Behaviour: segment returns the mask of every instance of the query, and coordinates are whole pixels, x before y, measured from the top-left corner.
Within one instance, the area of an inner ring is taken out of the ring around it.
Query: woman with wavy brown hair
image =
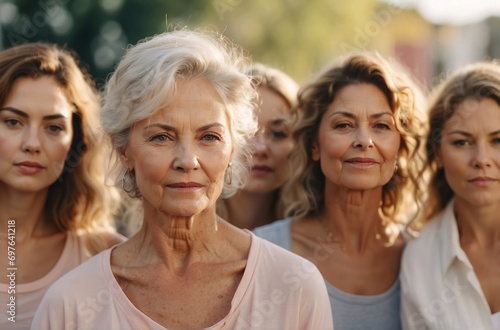
[[[0,294],[1,304],[7,307],[7,313],[3,312],[0,317],[0,328],[25,328],[29,326],[40,301],[48,286],[62,275],[103,249],[122,241],[123,237],[116,233],[111,223],[114,207],[118,201],[112,191],[108,191],[104,183],[104,145],[101,136],[98,114],[100,107],[100,99],[89,76],[80,68],[74,54],[55,45],[43,43],[29,43],[5,50],[0,53],[0,262],[2,269],[9,269],[10,277],[3,276],[0,280]]]
[[[425,204],[426,208],[420,223],[423,227],[418,238],[409,243],[404,253],[401,274],[402,296],[402,316],[404,329],[500,329],[500,121],[500,63],[493,61],[468,64],[456,70],[433,90],[430,100],[426,151],[427,149],[426,169],[430,171],[429,194]]]
[[[418,87],[399,66],[375,53],[355,53],[327,67],[299,90],[299,108],[301,115],[294,129],[295,147],[290,156],[290,165],[293,170],[290,180],[284,186],[283,197],[289,218],[255,229],[256,234],[306,258],[316,264],[325,279],[330,299],[335,329],[399,329],[399,264],[405,241],[402,234],[403,224],[411,217],[420,193],[417,178],[422,161],[420,155],[420,137],[423,128],[422,119],[423,96]]]

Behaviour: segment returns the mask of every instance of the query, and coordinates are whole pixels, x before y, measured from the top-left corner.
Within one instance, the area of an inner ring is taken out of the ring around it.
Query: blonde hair
[[[253,84],[257,87],[264,87],[269,89],[283,98],[286,102],[289,108],[293,111],[297,104],[297,94],[299,87],[296,81],[282,71],[268,66],[261,63],[253,63],[251,68],[248,73],[251,76]]]

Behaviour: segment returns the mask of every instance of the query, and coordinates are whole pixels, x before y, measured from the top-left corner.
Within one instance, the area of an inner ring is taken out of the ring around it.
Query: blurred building
[[[374,47],[386,53],[391,54],[409,68],[418,80],[430,87],[442,80],[448,73],[463,65],[482,60],[494,58],[500,58],[500,17],[491,17],[481,21],[461,25],[444,23],[440,24],[432,23],[421,15],[418,10],[411,8],[399,8],[384,3],[377,12],[387,11],[392,13],[390,21],[378,38],[374,42]]]

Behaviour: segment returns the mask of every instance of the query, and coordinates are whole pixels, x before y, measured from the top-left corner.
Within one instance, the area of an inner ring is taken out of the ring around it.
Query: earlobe
[[[125,149],[122,149],[119,153],[120,160],[122,164],[125,168],[130,169],[129,159],[127,155],[127,153]]]
[[[312,147],[312,158],[314,161],[318,161],[320,160],[320,156],[319,147],[317,141],[314,141]]]
[[[443,168],[443,165],[440,155],[436,153],[435,160],[435,162],[437,166],[439,169]]]

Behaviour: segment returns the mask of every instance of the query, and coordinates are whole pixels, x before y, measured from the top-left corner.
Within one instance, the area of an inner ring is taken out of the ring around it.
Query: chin
[[[162,211],[172,216],[181,217],[191,217],[201,213],[207,209],[208,205],[201,205],[195,202],[191,203],[180,202],[175,205],[166,205],[162,207]]]

